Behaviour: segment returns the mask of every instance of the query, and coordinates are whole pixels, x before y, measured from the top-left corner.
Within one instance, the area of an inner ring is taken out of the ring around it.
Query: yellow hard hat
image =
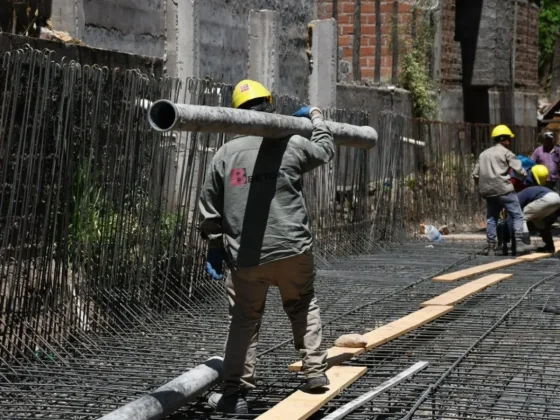
[[[507,136],[511,138],[514,138],[515,136],[509,128],[505,125],[497,125],[493,130],[491,136],[493,138],[504,136]]]
[[[536,164],[538,165],[534,165],[531,169],[532,174],[535,180],[539,186],[542,186],[546,184],[549,175],[549,171],[546,166],[541,164]]]
[[[233,108],[238,108],[247,102],[259,98],[267,98],[270,103],[272,100],[272,95],[263,85],[258,82],[251,80],[243,80],[237,84],[233,91],[232,104]]]

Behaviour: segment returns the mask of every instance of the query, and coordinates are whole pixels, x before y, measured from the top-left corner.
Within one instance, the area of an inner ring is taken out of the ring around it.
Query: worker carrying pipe
[[[319,308],[314,292],[315,269],[313,257],[313,239],[303,192],[303,175],[332,160],[334,153],[333,135],[326,124],[320,109],[307,106],[296,112],[294,116],[310,119],[313,127],[310,140],[296,134],[272,141],[259,136],[240,136],[224,144],[213,157],[199,200],[202,237],[208,241],[206,272],[216,280],[222,279],[224,264],[228,264],[230,268],[226,283],[231,318],[224,359],[224,380],[220,393],[210,395],[209,406],[222,412],[240,414],[248,413],[246,393],[255,387],[255,366],[257,355],[257,341],[269,286],[279,287],[284,310],[291,321],[295,348],[301,352],[306,382],[301,389],[312,390],[330,385],[325,373],[327,352],[321,349],[322,327]],[[275,113],[271,93],[259,82],[244,79],[235,88],[233,94],[233,107],[240,110],[252,110],[267,114]]]

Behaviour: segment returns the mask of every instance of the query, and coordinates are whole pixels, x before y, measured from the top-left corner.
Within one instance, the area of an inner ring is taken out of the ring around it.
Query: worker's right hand
[[[222,247],[220,248],[209,248],[208,250],[206,262],[206,270],[207,274],[211,276],[215,280],[223,280],[223,266],[225,261],[227,257],[225,249]]]
[[[305,106],[301,108],[292,115],[295,117],[303,117],[310,118],[310,116],[311,106]]]

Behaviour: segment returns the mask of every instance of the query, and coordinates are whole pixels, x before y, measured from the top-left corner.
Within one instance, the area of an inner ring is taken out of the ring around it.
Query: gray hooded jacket
[[[310,229],[308,213],[302,189],[302,175],[331,160],[334,154],[333,137],[321,115],[317,114],[313,119],[314,130],[310,141],[298,135],[283,139],[267,139],[251,136],[238,137],[223,145],[214,156],[199,199],[199,208],[202,220],[200,227],[204,239],[210,240],[210,247],[221,247],[225,238],[230,261],[234,266],[255,266],[300,254],[312,248],[312,235]]]

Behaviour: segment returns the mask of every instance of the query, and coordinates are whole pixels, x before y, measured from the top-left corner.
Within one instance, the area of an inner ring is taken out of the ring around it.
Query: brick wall
[[[462,65],[460,44],[454,40],[455,36],[455,0],[442,0],[441,31],[442,36],[441,61],[441,72],[440,74],[441,82],[445,84],[460,84],[462,79]]]
[[[327,19],[336,16],[338,21],[339,49],[339,80],[344,83],[353,81],[353,64],[359,61],[361,81],[373,81],[376,74],[375,59],[377,45],[376,30],[376,0],[361,0],[360,33],[360,43],[359,56],[354,58],[355,26],[355,14],[356,0],[318,0],[318,15],[320,19]],[[533,91],[537,87],[538,39],[538,9],[535,5],[536,0],[518,0],[516,59],[516,85]],[[455,41],[455,20],[456,0],[440,0],[441,8],[441,50],[440,79],[442,84],[451,85],[461,85],[462,79],[461,44]],[[380,43],[381,53],[380,78],[383,83],[391,81],[393,62],[393,0],[381,0],[380,5],[381,38]],[[399,3],[397,20],[398,24],[398,43],[399,57],[402,58],[411,39],[413,9],[408,5]],[[337,14],[332,8],[337,3]]]
[[[515,66],[515,79],[516,85],[532,89],[538,88],[538,23],[539,9],[530,3],[519,2],[518,7],[516,57]]]
[[[337,0],[337,14],[339,42],[339,79],[344,82],[353,81],[354,46],[355,38],[355,10],[356,4],[355,0]],[[361,81],[373,81],[375,76],[375,60],[377,44],[376,29],[376,0],[360,0],[361,11],[360,20],[360,44],[358,61],[360,66]],[[381,0],[380,5],[381,41],[380,45],[381,51],[380,76],[382,82],[387,82],[391,80],[393,61],[393,0]],[[412,8],[408,5],[399,3],[397,16],[399,53],[402,55],[411,38],[412,22]],[[318,0],[318,19],[327,19],[335,16],[333,8],[334,0]]]

